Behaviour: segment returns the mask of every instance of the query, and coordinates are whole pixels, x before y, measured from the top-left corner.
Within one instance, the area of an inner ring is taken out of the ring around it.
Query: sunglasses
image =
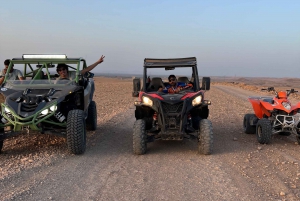
[[[169,81],[171,82],[172,81],[176,81],[176,78],[171,78]]]
[[[65,68],[64,68],[57,69],[58,72],[63,71],[68,69]]]

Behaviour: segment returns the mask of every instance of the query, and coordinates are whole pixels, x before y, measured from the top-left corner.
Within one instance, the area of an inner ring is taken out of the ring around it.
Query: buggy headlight
[[[58,106],[53,105],[55,106],[51,106],[50,109],[52,112],[56,111],[57,107]]]
[[[5,111],[6,113],[10,113],[10,110],[6,107],[5,106]]]
[[[142,99],[142,101],[144,104],[145,105],[152,107],[153,103],[153,102],[150,98],[143,96]]]
[[[41,114],[46,115],[49,113],[49,109],[46,109],[42,111]]]
[[[282,102],[282,104],[284,107],[285,108],[288,110],[292,109],[291,108],[291,105],[287,102]]]
[[[198,95],[200,96],[195,97],[192,102],[192,106],[196,106],[201,104],[202,96],[203,95]]]

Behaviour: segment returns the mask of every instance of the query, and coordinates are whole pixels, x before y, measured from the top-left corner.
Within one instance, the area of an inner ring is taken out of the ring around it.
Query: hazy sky
[[[0,0],[0,61],[3,67],[3,61],[8,58],[20,57],[25,53],[63,53],[70,57],[84,57],[88,64],[95,62],[102,54],[106,56],[104,62],[96,68],[93,72],[116,73],[142,73],[143,62],[144,58],[197,57],[200,75],[211,76],[239,76],[300,77],[300,0],[244,0],[191,0],[187,1],[171,0],[119,0],[84,0]]]

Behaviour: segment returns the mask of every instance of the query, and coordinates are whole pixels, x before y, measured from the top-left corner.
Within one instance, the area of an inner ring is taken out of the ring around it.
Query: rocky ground
[[[132,127],[135,120],[133,102],[135,98],[131,98],[132,84],[131,79],[97,77],[96,82],[95,100],[97,104],[98,120],[98,126],[96,132],[88,132],[87,150],[82,156],[68,154],[65,139],[54,136],[25,134],[5,141],[2,154],[0,156],[0,200],[142,200],[146,201],[151,200],[300,200],[300,157],[299,152],[300,148],[294,136],[273,136],[271,145],[262,145],[257,142],[256,135],[243,134],[242,123],[244,114],[253,112],[247,97],[257,95],[272,95],[261,92],[260,87],[269,86],[279,81],[265,83],[265,81],[251,83],[247,80],[238,80],[230,81],[218,80],[213,83],[210,91],[206,92],[206,98],[212,101],[209,118],[212,122],[214,130],[214,147],[212,155],[205,156],[197,154],[197,142],[193,140],[175,141],[158,141],[148,144],[148,151],[146,155],[138,156],[132,154]],[[294,103],[299,99],[297,94],[291,97]],[[293,86],[282,85],[277,87],[289,88]]]

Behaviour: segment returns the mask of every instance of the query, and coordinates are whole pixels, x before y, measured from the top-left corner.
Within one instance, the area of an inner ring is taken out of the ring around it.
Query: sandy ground
[[[287,89],[296,86],[299,80],[292,80],[288,86],[286,79],[261,79],[239,78],[214,80],[210,91],[206,92],[206,98],[212,101],[209,119],[213,122],[214,136],[214,145],[213,154],[206,156],[197,154],[197,142],[193,140],[173,141],[158,141],[148,144],[148,151],[146,155],[138,156],[132,154],[132,127],[135,120],[133,102],[135,98],[131,97],[132,85],[131,79],[95,77],[96,86],[95,99],[97,104],[98,120],[98,126],[96,132],[88,132],[87,150],[82,156],[68,154],[65,139],[54,136],[25,134],[5,141],[2,154],[0,156],[0,200],[131,200],[141,200],[145,201],[160,200],[300,200],[300,157],[299,152],[300,148],[294,136],[274,136],[270,145],[260,145],[257,141],[255,135],[248,135],[243,133],[242,124],[244,114],[253,112],[247,97],[255,95],[272,95],[260,91],[261,87],[273,86]],[[295,102],[300,98],[295,94],[291,99]]]

